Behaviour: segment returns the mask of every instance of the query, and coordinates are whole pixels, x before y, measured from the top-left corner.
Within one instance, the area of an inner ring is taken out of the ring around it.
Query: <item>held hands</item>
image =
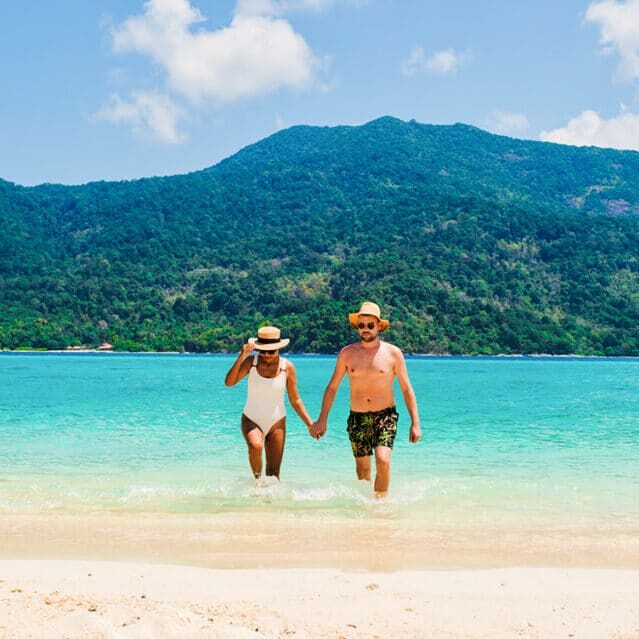
[[[309,434],[314,438],[318,440],[323,436],[326,432],[327,427],[325,422],[322,422],[318,420],[308,427],[309,429]]]
[[[325,435],[327,428],[327,423],[319,420],[308,426],[309,433],[313,438],[318,440]],[[409,433],[409,443],[416,443],[421,439],[422,435],[421,427],[419,423],[412,424]]]
[[[419,423],[412,423],[409,433],[409,443],[416,443],[420,440],[422,435],[421,428]]]

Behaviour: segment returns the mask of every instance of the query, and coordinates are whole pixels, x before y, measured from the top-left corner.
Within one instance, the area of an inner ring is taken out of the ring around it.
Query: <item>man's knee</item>
[[[387,447],[378,447],[375,451],[376,465],[377,469],[390,469],[391,454],[392,450]]]

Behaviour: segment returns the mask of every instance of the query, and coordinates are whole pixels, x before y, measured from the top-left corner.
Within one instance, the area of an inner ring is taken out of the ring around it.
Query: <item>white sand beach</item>
[[[123,638],[318,638],[510,638],[514,637],[618,639],[639,638],[639,555],[636,536],[563,531],[503,530],[402,530],[402,521],[328,521],[281,517],[261,521],[250,515],[87,514],[15,515],[0,517],[0,638],[44,637],[48,639]]]
[[[252,638],[450,638],[574,637],[579,639],[630,638],[639,636],[639,571],[598,569],[518,568],[479,570],[373,572],[314,569],[221,570],[195,567],[95,561],[71,561],[1,560],[0,565],[0,636],[10,639],[37,637],[76,639],[134,637],[247,639]]]

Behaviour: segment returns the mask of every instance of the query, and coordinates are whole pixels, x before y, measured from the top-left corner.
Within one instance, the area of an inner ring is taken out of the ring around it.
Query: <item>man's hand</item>
[[[422,435],[421,428],[419,424],[412,424],[409,433],[409,443],[416,443],[420,440]]]
[[[319,440],[326,432],[327,428],[326,422],[324,422],[318,420],[318,421],[314,422],[312,426],[308,429],[312,437]]]

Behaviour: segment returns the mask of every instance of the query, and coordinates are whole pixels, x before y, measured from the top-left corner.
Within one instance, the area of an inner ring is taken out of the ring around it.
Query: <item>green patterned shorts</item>
[[[371,456],[376,446],[386,446],[392,449],[397,430],[398,414],[394,405],[390,407],[376,412],[350,412],[347,423],[347,430],[352,447],[353,453],[355,457]]]

